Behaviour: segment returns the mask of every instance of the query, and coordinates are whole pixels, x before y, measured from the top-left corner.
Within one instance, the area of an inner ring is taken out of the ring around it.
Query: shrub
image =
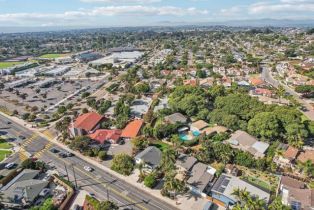
[[[99,151],[98,156],[100,160],[105,160],[107,157],[107,152],[105,151]]]
[[[152,188],[157,184],[157,180],[156,179],[155,174],[152,173],[150,174],[149,175],[145,177],[144,181],[144,185],[147,187]]]

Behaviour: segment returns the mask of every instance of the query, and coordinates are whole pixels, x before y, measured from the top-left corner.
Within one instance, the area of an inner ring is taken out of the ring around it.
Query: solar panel
[[[221,193],[223,193],[225,190],[225,188],[223,187],[219,187],[217,191]]]
[[[291,204],[291,208],[294,210],[301,210],[301,203],[296,201],[292,201]]]
[[[222,185],[226,187],[229,183],[231,181],[229,179],[225,179],[224,181],[223,179]]]

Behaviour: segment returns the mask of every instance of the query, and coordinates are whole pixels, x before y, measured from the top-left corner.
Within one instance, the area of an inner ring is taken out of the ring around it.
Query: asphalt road
[[[109,198],[117,203],[122,209],[126,208],[140,210],[174,210],[175,208],[137,188],[98,168],[91,165],[85,161],[77,157],[61,158],[58,155],[51,153],[49,149],[45,149],[47,145],[63,150],[55,145],[53,145],[47,140],[39,136],[37,136],[31,131],[11,121],[10,125],[6,124],[9,120],[0,115],[0,131],[5,131],[7,136],[17,136],[22,135],[28,138],[24,142],[30,138],[32,139],[25,149],[31,154],[36,154],[41,153],[39,158],[47,163],[55,166],[58,172],[66,178],[66,166],[70,181],[74,183],[74,172],[76,177],[78,186],[79,188],[95,194],[96,198],[100,200],[107,200],[107,185],[109,192]],[[17,153],[4,162],[13,162],[20,163],[19,153]],[[83,169],[84,166],[89,166],[95,170],[89,173]],[[16,139],[17,143],[23,143],[23,140]],[[2,169],[1,174],[5,173],[6,169]]]
[[[263,79],[268,83],[277,88],[280,84],[281,85],[285,88],[286,92],[295,97],[296,100],[306,108],[306,111],[299,110],[301,111],[301,112],[311,120],[314,121],[314,112],[313,108],[309,103],[304,100],[300,98],[299,99],[299,94],[297,93],[292,89],[288,86],[273,78],[268,67],[263,67],[262,76]]]

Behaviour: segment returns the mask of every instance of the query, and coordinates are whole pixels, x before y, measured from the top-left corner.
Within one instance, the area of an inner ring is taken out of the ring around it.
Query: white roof
[[[261,199],[266,200],[264,201],[269,202],[270,194],[244,181],[237,177],[224,174],[222,174],[216,182],[213,187],[212,191],[218,192],[230,198],[235,201],[237,201],[237,199],[233,194],[234,190],[239,188],[240,189],[244,189],[252,195],[257,196]]]
[[[257,151],[262,154],[266,153],[265,152],[269,146],[269,144],[264,142],[258,141],[256,142],[252,145],[252,149],[253,148]]]

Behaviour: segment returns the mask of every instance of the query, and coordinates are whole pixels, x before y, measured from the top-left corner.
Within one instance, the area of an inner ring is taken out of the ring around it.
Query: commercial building
[[[16,88],[21,86],[26,85],[32,82],[34,82],[34,80],[30,78],[26,78],[18,80],[17,80],[10,83],[8,83],[5,85],[7,89],[8,88]]]
[[[46,78],[48,79],[41,80],[32,85],[32,87],[39,88],[44,88],[56,82],[57,80],[53,78]]]
[[[52,68],[51,70],[47,71],[44,73],[46,76],[50,76],[54,77],[57,76],[61,76],[65,74],[67,72],[71,70],[72,69],[68,66],[60,66],[58,67]]]

